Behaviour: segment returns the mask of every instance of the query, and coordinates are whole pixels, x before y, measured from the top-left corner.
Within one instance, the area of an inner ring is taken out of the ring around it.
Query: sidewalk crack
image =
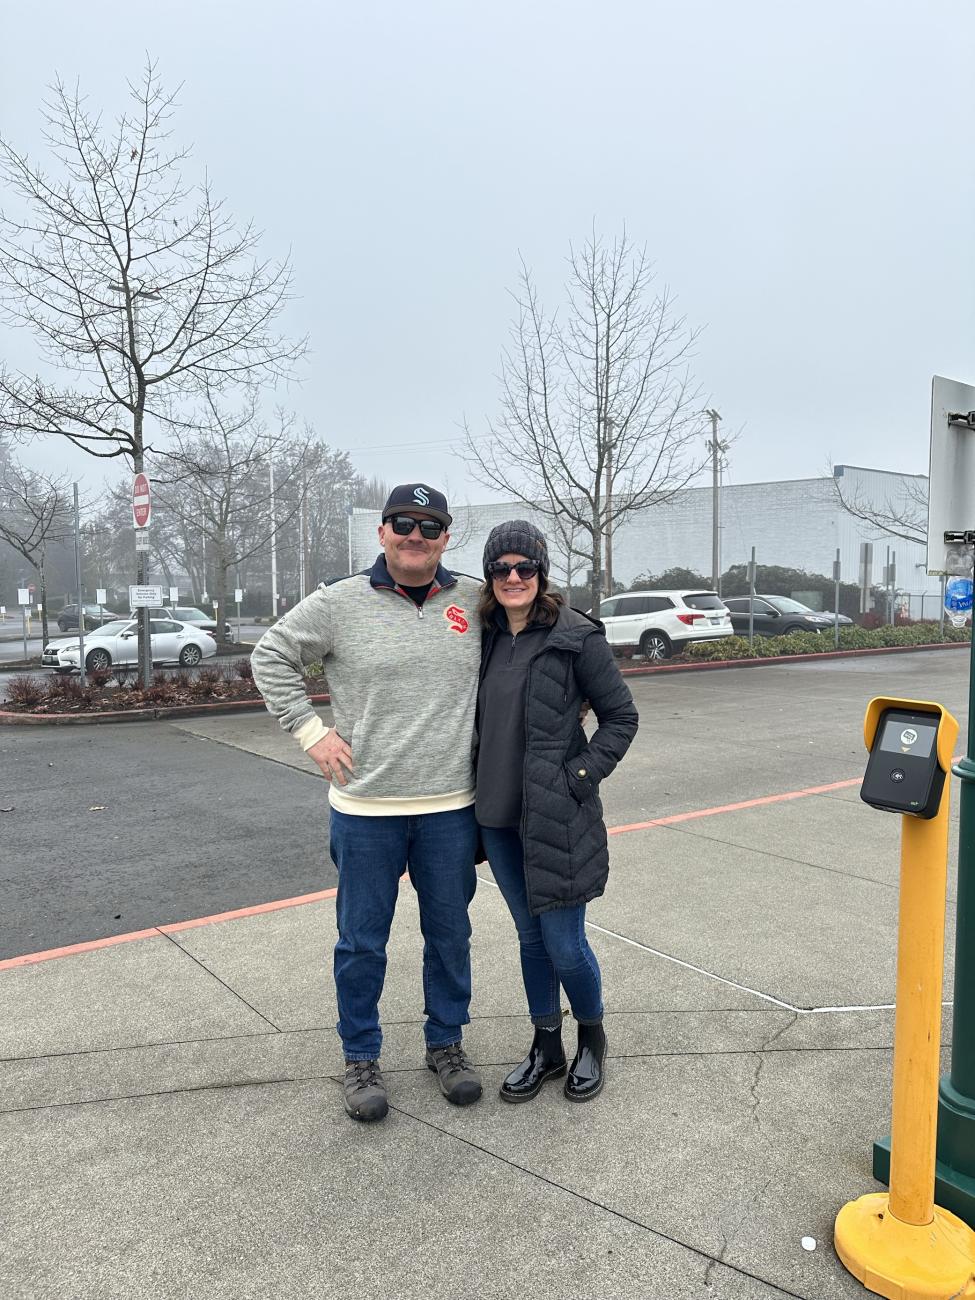
[[[282,1032],[279,1027],[218,975],[184,946],[180,944],[172,934],[159,931],[161,935],[170,941],[177,949],[181,953],[198,965],[201,969],[262,1020],[273,1030],[277,1033]]]
[[[751,1119],[761,1131],[761,1122],[758,1115],[758,1110],[761,1100],[759,1089],[766,1062],[766,1053],[770,1051],[775,1042],[798,1021],[799,1014],[797,1010],[788,1021],[782,1025],[767,1037],[757,1051],[757,1060],[749,1091],[749,1108]]]

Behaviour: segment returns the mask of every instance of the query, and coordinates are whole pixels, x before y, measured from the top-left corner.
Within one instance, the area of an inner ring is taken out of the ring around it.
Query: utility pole
[[[83,688],[86,684],[86,673],[84,639],[84,610],[81,563],[80,512],[78,483],[73,484],[75,560],[77,601],[79,630],[79,665],[80,683]]]
[[[712,423],[712,437],[706,443],[712,459],[712,586],[714,591],[720,594],[721,569],[720,547],[720,455],[728,445],[719,441],[717,427],[722,416],[714,408],[704,411]]]
[[[605,416],[603,422],[605,434],[606,466],[606,515],[607,523],[605,535],[605,594],[609,596],[613,595],[613,530],[614,520],[612,503],[614,466],[613,461],[614,446],[613,435],[615,424],[611,416]]]

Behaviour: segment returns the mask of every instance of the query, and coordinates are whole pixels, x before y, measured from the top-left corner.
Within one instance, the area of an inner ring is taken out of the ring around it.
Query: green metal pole
[[[953,1018],[950,1073],[941,1078],[939,1090],[935,1202],[975,1228],[975,640],[973,636],[970,658],[969,701],[966,755],[952,769],[960,779],[957,911]],[[880,1182],[889,1183],[890,1137],[874,1142],[873,1173]]]
[[[975,1227],[975,640],[973,636],[970,660],[969,705],[966,754],[953,769],[961,782],[959,808],[960,817],[954,1000],[950,1073],[942,1078],[939,1090],[938,1157],[936,1196],[938,1203],[953,1211]]]

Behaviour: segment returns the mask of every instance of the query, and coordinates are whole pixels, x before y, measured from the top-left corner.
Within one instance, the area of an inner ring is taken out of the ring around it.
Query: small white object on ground
[[[801,1240],[801,1244],[803,1249],[810,1252],[815,1250],[817,1244],[816,1239],[810,1236],[804,1236]]]

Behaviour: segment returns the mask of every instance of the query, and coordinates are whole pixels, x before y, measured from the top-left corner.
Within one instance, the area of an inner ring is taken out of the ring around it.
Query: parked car
[[[837,620],[842,627],[852,625],[852,620],[842,614],[838,616],[831,612],[820,612],[790,598],[777,595],[755,595],[754,602],[753,627],[755,633],[765,636],[785,635],[797,631],[810,631],[820,633],[826,629],[832,629]],[[749,635],[749,609],[751,597],[729,597],[724,601],[730,611],[734,631],[739,635]]]
[[[189,624],[170,619],[152,618],[150,622],[152,664],[177,664],[184,667],[198,665],[203,659],[216,657],[216,641],[212,635],[198,630]],[[107,670],[116,665],[133,665],[137,663],[137,622],[133,619],[118,619],[85,636],[85,664],[88,671]],[[51,667],[62,674],[79,671],[80,641],[77,637],[51,641],[44,647],[41,658],[42,665]]]
[[[714,592],[695,590],[676,590],[621,594],[601,602],[599,617],[605,626],[607,638],[615,653],[638,653],[648,662],[664,660],[679,652],[689,643],[718,639],[733,635],[731,619],[723,602]]]
[[[218,626],[217,622],[203,611],[195,607],[175,607],[149,607],[150,618],[174,619],[190,624],[199,630],[208,632],[216,639]],[[224,637],[233,641],[233,633],[230,623],[224,623]],[[132,611],[131,617],[136,617],[136,611]]]
[[[85,627],[97,627],[121,618],[119,614],[94,604],[84,604]],[[57,618],[58,627],[63,632],[79,627],[77,604],[70,604],[63,607]]]

